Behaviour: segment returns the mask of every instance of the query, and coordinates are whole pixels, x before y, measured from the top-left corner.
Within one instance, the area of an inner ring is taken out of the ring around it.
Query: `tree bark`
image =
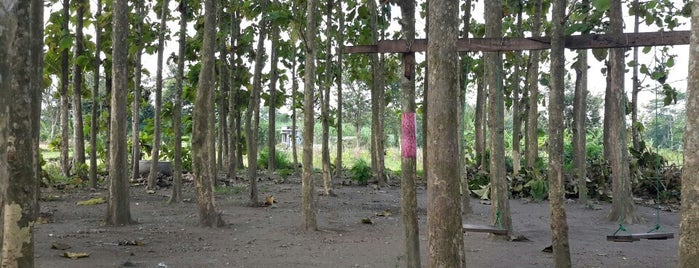
[[[11,49],[14,50],[13,44],[17,27],[17,15],[6,1],[0,4],[0,27],[4,32],[0,37],[0,79],[0,109],[0,219],[4,219],[4,213],[5,201],[10,180],[8,165],[8,136],[10,128],[9,121],[9,110],[11,104],[10,95],[12,88],[13,73],[12,71]],[[0,258],[4,249],[2,241],[4,234],[4,220],[0,220]]]
[[[467,170],[469,169],[465,162],[466,157],[465,144],[465,129],[466,123],[465,119],[466,99],[466,93],[468,85],[468,80],[469,72],[471,71],[469,61],[470,61],[468,53],[461,53],[462,60],[467,62],[466,67],[462,70],[460,67],[459,72],[460,81],[459,86],[459,107],[458,111],[459,133],[459,165],[460,169],[459,174],[461,183],[460,188],[462,203],[462,215],[468,215],[472,213],[472,209],[470,201],[470,190],[468,186]],[[463,19],[464,27],[462,33],[462,38],[469,38],[472,1],[470,0],[466,0]]]
[[[490,157],[490,167],[489,172],[491,183],[491,196],[493,201],[492,212],[494,224],[500,225],[508,231],[507,237],[512,234],[512,229],[509,204],[509,193],[506,175],[504,140],[504,92],[502,82],[503,78],[502,61],[502,55],[498,52],[492,52],[488,53],[484,53],[485,73],[489,95],[488,107],[489,113],[488,128],[491,134],[489,139]],[[502,7],[499,2],[491,1],[486,3],[486,37],[493,38],[502,38]]]
[[[74,149],[73,154],[74,158],[73,165],[74,173],[80,176],[85,176],[83,166],[85,163],[85,153],[83,121],[82,104],[83,72],[83,66],[80,65],[79,59],[84,53],[85,48],[83,43],[84,39],[83,33],[84,15],[86,2],[83,0],[75,0],[76,10],[76,35],[75,40],[72,83],[73,87],[72,97],[74,141]]]
[[[402,198],[401,203],[405,240],[406,267],[415,268],[421,267],[418,215],[417,214],[417,201],[415,179],[416,181],[416,162],[417,154],[416,150],[417,146],[416,141],[416,113],[415,90],[415,53],[404,53],[402,58],[403,70],[403,75],[401,76],[402,92],[401,104],[403,112],[402,118],[401,141],[401,161],[402,181],[401,186]],[[415,38],[415,1],[409,0],[404,0],[398,3],[401,9],[402,27],[403,36],[410,44]]]
[[[269,27],[267,20],[265,19],[268,0],[263,0],[262,4],[262,12],[259,24],[258,23],[259,31],[258,42],[256,52],[252,91],[250,94],[248,106],[246,112],[246,127],[245,127],[247,146],[247,156],[248,164],[247,175],[250,185],[250,206],[259,206],[259,201],[257,183],[257,169],[258,131],[259,115],[260,93],[262,85],[262,69],[264,65],[263,59],[264,53],[264,41],[268,31]]]
[[[679,247],[679,267],[699,267],[699,211],[697,201],[699,198],[699,130],[699,117],[695,116],[699,113],[699,67],[699,38],[696,34],[699,30],[699,1],[693,1],[692,6],[691,28],[692,34],[690,38],[688,81],[687,88],[686,121],[684,137],[684,164],[682,174],[682,187],[681,192],[682,196]]]
[[[563,166],[564,121],[565,75],[565,57],[564,53],[565,47],[564,32],[566,21],[565,17],[566,5],[567,0],[556,0],[552,2],[551,65],[551,86],[548,105],[549,119],[549,170],[548,174],[549,184],[549,194],[551,214],[552,243],[555,267],[562,268],[571,266],[570,248],[568,238],[568,226],[566,218],[565,206]]]
[[[292,151],[292,156],[294,168],[294,174],[299,175],[299,167],[297,147],[297,115],[298,117],[296,106],[297,100],[296,96],[298,91],[298,82],[296,78],[297,70],[297,49],[294,44],[293,51],[292,70],[292,91],[291,98],[292,106],[291,104],[292,114],[292,120],[291,135],[292,143],[291,141]]]
[[[128,64],[128,45],[126,41],[128,29],[128,12],[127,0],[115,0],[113,4],[112,47],[113,45],[112,57],[113,87],[111,100],[110,133],[110,148],[109,182],[110,182],[106,224],[114,226],[131,224],[132,220],[130,212],[129,195],[129,184],[127,172],[126,113],[127,92],[129,75]]]
[[[453,111],[458,108],[457,68],[458,64],[458,55],[456,49],[456,40],[458,36],[458,1],[449,1],[437,0],[431,2],[428,10],[430,24],[429,28],[430,36],[428,43],[428,64],[431,74],[428,81],[431,91],[427,101],[430,108],[428,112],[427,143],[430,145],[426,164],[428,168],[427,178],[428,184],[428,236],[429,260],[428,267],[460,267],[464,266],[462,223],[460,215],[461,211],[461,200],[459,191],[458,142],[457,115]]]
[[[527,118],[525,129],[525,155],[526,167],[530,169],[535,168],[538,155],[538,105],[539,91],[538,87],[539,83],[539,71],[540,51],[536,50],[530,52],[530,60],[528,66],[529,69],[527,73],[529,74],[528,81],[529,88]],[[545,19],[545,15],[541,14],[543,13],[542,0],[536,0],[535,5],[535,12],[532,25],[532,37],[541,37],[541,24]]]
[[[332,83],[332,76],[330,72],[332,61],[331,49],[332,43],[332,16],[333,0],[327,0],[326,19],[326,28],[325,35],[326,39],[325,52],[325,71],[328,75],[321,81],[322,85],[320,92],[321,100],[321,114],[322,136],[322,150],[321,154],[322,158],[322,169],[323,185],[324,195],[329,196],[334,195],[332,188],[332,183],[330,161],[329,134],[330,86]]]
[[[61,102],[61,154],[60,158],[62,172],[65,177],[70,177],[70,163],[69,152],[70,148],[69,123],[69,101],[68,97],[69,71],[69,48],[63,48],[61,55],[61,84],[60,88]],[[62,38],[70,38],[69,34],[70,8],[70,0],[63,0],[62,11],[63,19],[61,28],[63,33]]]
[[[181,0],[178,7],[180,15],[177,69],[173,113],[173,123],[174,135],[173,139],[174,145],[173,185],[172,195],[167,203],[180,203],[182,200],[182,161],[181,157],[182,153],[182,127],[181,116],[183,87],[184,71],[186,31],[187,17],[186,13],[187,7],[187,0]]]
[[[231,46],[230,55],[230,84],[231,88],[229,93],[228,102],[228,111],[229,121],[228,119],[230,138],[229,142],[228,167],[228,179],[235,179],[237,168],[242,165],[237,162],[236,153],[237,151],[238,137],[236,129],[236,116],[238,108],[237,107],[238,102],[237,97],[239,89],[236,67],[237,67],[236,54],[236,48],[235,43],[239,37],[240,29],[240,22],[238,18],[237,12],[231,12],[231,19],[232,22],[230,30],[231,41],[230,46]]]
[[[512,153],[513,175],[514,176],[518,174],[521,168],[521,156],[520,152],[521,144],[521,135],[522,123],[521,108],[520,104],[521,100],[520,93],[521,95],[521,66],[520,62],[523,61],[522,56],[522,52],[518,51],[515,55],[515,62],[514,71],[512,75],[512,117],[513,122],[512,141]],[[516,33],[517,37],[523,37],[522,20],[523,4],[521,0],[517,3],[517,20]]]
[[[140,134],[140,114],[141,94],[142,88],[141,84],[142,68],[142,55],[143,47],[144,45],[139,38],[135,45],[137,46],[136,54],[134,60],[134,78],[133,97],[131,110],[132,114],[132,125],[131,129],[132,147],[132,156],[131,161],[132,173],[131,177],[134,179],[140,178],[139,167],[139,162],[141,159]],[[137,36],[141,36],[143,32],[145,12],[144,4],[143,0],[137,0],[135,3],[138,21],[136,25],[136,32]]]
[[[201,62],[202,66],[199,76],[194,108],[192,139],[193,167],[199,214],[199,224],[204,227],[220,227],[225,224],[220,213],[216,211],[215,198],[213,190],[213,181],[216,177],[215,171],[214,128],[213,114],[214,110],[214,73],[215,57],[214,52],[215,48],[216,14],[216,0],[205,0],[204,33]]]
[[[634,66],[633,64],[632,85],[632,98],[631,102],[632,108],[631,121],[632,141],[633,147],[636,151],[640,151],[640,141],[641,135],[640,130],[636,125],[640,123],[638,120],[638,94],[640,93],[641,89],[640,81],[638,76],[639,72],[639,48],[634,46],[633,51],[633,58]],[[639,33],[639,25],[640,25],[638,12],[635,12],[634,19],[634,33]],[[633,8],[638,8],[639,2],[638,0],[634,0],[633,4]]]
[[[315,79],[316,65],[315,67],[316,49],[316,37],[318,29],[316,17],[316,13],[317,0],[307,0],[306,11],[306,18],[305,45],[306,50],[305,65],[304,90],[304,118],[302,168],[303,168],[302,181],[302,210],[301,229],[308,231],[313,231],[317,230],[317,226],[312,174],[313,172],[313,150],[314,116],[314,99]]]
[[[337,91],[337,125],[336,129],[337,133],[337,153],[335,166],[336,170],[335,176],[338,178],[343,178],[343,110],[343,63],[344,39],[345,19],[342,4],[337,4],[338,10],[337,12],[339,20],[338,40],[337,41],[338,45],[336,51],[337,57],[338,57],[336,65],[337,65],[335,75]]]
[[[4,120],[7,124],[0,123],[3,132],[9,130],[6,136],[2,136],[3,143],[6,147],[6,171],[0,171],[2,185],[3,229],[1,258],[3,267],[34,267],[34,223],[38,215],[39,173],[39,152],[38,148],[41,95],[42,76],[37,76],[36,64],[41,62],[36,60],[36,53],[41,55],[43,46],[37,46],[35,39],[42,40],[43,32],[36,29],[38,23],[43,25],[43,13],[38,14],[34,9],[38,9],[43,12],[43,5],[34,1],[20,1],[15,4],[14,10],[8,10],[8,6],[0,6],[0,26],[14,36],[14,41],[9,48],[0,43],[2,49],[6,49],[13,74],[5,76],[10,82],[9,86],[0,88],[11,100],[3,109],[9,108],[9,122]],[[16,25],[5,25],[5,22],[15,21]],[[4,162],[0,170],[5,169]]]
[[[91,188],[96,188],[98,183],[97,178],[97,154],[98,124],[98,101],[99,97],[100,75],[101,57],[100,55],[102,47],[102,31],[101,24],[98,22],[94,24],[96,34],[95,39],[96,48],[95,49],[96,53],[93,65],[93,79],[94,83],[92,91],[92,102],[90,128],[90,158],[89,183]],[[102,15],[102,0],[97,0],[97,10],[95,16],[95,20],[98,21]]]
[[[158,41],[157,68],[156,79],[154,117],[154,124],[153,141],[151,155],[152,158],[151,163],[148,180],[148,189],[155,189],[155,186],[158,172],[157,168],[159,159],[161,136],[161,124],[162,94],[163,74],[162,76],[163,68],[164,46],[165,39],[166,21],[169,2],[168,0],[162,0]]]
[[[385,85],[384,78],[384,66],[382,57],[376,53],[370,56],[372,69],[372,88],[371,92],[372,112],[372,133],[371,138],[372,142],[371,150],[372,156],[372,170],[378,182],[379,186],[387,186],[387,181],[384,172],[384,146],[383,121],[385,105],[384,94],[384,89]],[[368,3],[371,17],[370,22],[372,30],[372,37],[373,43],[378,43],[379,37],[378,19],[379,15],[375,0],[369,0]]]
[[[605,97],[605,109],[605,117],[610,119],[605,121],[609,124],[607,130],[609,131],[608,140],[610,158],[608,159],[612,168],[612,187],[613,193],[612,208],[609,216],[609,220],[630,223],[637,222],[633,202],[627,157],[627,146],[625,116],[625,102],[624,79],[625,66],[624,57],[624,49],[610,49],[609,62],[610,60],[611,88],[610,95]],[[610,34],[614,35],[623,33],[623,25],[621,4],[621,0],[614,0],[610,8]]]
[[[475,116],[474,122],[475,132],[475,145],[476,159],[480,160],[480,164],[481,168],[485,168],[486,162],[485,164],[486,136],[486,120],[487,116],[485,112],[487,103],[487,93],[485,90],[483,78],[476,79],[477,87],[476,99]]]
[[[269,117],[268,140],[268,171],[273,174],[276,170],[276,97],[278,73],[277,63],[278,65],[279,38],[280,30],[278,25],[271,25],[272,29],[271,36],[272,45],[271,58],[271,66],[270,71],[271,75],[270,79],[269,98]]]

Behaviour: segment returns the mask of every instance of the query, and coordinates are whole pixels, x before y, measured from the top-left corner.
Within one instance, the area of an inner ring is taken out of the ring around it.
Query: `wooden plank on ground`
[[[503,235],[507,234],[507,230],[502,228],[499,228],[495,226],[489,225],[466,224],[465,224],[463,224],[463,232],[475,232],[490,233],[499,235]]]
[[[690,31],[675,31],[671,32],[660,32],[626,33],[617,36],[606,34],[566,36],[565,43],[565,47],[569,49],[619,48],[652,46],[683,45],[689,44]],[[475,51],[492,52],[507,51],[530,50],[541,50],[550,49],[550,38],[546,37],[534,38],[531,37],[527,38],[478,38],[460,39],[456,42],[458,51]],[[423,52],[427,50],[427,39],[416,39],[412,44],[408,44],[405,40],[382,40],[375,45],[345,46],[345,53],[396,53]]]

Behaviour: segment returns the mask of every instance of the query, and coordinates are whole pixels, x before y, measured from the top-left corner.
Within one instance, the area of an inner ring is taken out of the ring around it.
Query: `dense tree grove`
[[[462,219],[453,215],[471,216],[471,196],[492,200],[492,213],[484,219],[511,237],[516,233],[509,201],[513,198],[549,199],[551,212],[552,245],[556,267],[572,266],[565,206],[566,198],[577,198],[588,207],[595,198],[613,203],[607,220],[624,224],[638,222],[633,197],[647,193],[649,173],[683,164],[666,188],[649,190],[659,197],[681,199],[680,266],[699,266],[697,198],[697,112],[699,0],[596,0],[418,1],[402,0],[252,1],[88,0],[0,1],[0,250],[3,267],[33,267],[33,233],[41,187],[70,184],[80,189],[108,189],[104,224],[114,227],[136,223],[130,213],[132,185],[144,185],[148,194],[162,187],[173,187],[168,203],[174,205],[183,201],[183,173],[193,179],[200,226],[224,227],[226,215],[217,209],[217,189],[241,178],[246,182],[250,209],[274,204],[257,185],[263,178],[282,182],[288,177],[301,178],[300,228],[305,231],[320,230],[318,202],[324,198],[344,198],[333,191],[341,183],[371,184],[378,188],[401,187],[401,216],[405,237],[405,267],[461,267],[468,264],[464,251]],[[690,25],[689,75],[686,79],[673,70],[685,47],[656,46],[636,47],[631,54],[624,33],[683,29]],[[427,258],[421,255],[416,191],[420,185],[427,185]],[[567,37],[604,34],[614,45],[594,39],[566,55]],[[486,37],[490,45],[462,48]],[[505,47],[529,37],[527,45]],[[544,47],[526,50],[537,39]],[[317,197],[316,186],[322,185],[322,197]]]

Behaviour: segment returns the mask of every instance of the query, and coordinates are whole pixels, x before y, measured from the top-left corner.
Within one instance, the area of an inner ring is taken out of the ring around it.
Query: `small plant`
[[[290,163],[285,154],[280,154],[279,152],[275,152],[275,158],[276,168],[279,169],[286,169],[293,168],[292,164]],[[268,168],[269,158],[269,151],[265,150],[261,152],[260,153],[257,163],[259,168]]]
[[[359,159],[359,160],[355,162],[353,166],[350,168],[349,173],[351,179],[361,184],[366,184],[369,179],[370,179],[372,175],[371,168],[364,159]]]
[[[548,190],[549,186],[547,181],[542,179],[537,178],[537,179],[530,180],[530,181],[525,184],[525,188],[529,189],[530,196],[536,201],[541,201],[545,199],[548,195]]]
[[[285,178],[293,174],[294,172],[295,171],[291,168],[283,168],[285,169],[281,169],[277,170],[277,174],[280,176]]]

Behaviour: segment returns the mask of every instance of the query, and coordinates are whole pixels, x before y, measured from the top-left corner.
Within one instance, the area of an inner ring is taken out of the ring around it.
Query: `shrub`
[[[349,171],[350,178],[362,184],[366,183],[371,177],[372,175],[371,168],[364,159],[358,159],[360,160],[356,161]]]
[[[276,166],[277,169],[292,169],[293,167],[292,165],[285,154],[280,154],[279,152],[275,152]],[[267,150],[262,150],[264,151],[260,152],[259,157],[257,163],[259,168],[268,168],[269,158],[269,151]]]

